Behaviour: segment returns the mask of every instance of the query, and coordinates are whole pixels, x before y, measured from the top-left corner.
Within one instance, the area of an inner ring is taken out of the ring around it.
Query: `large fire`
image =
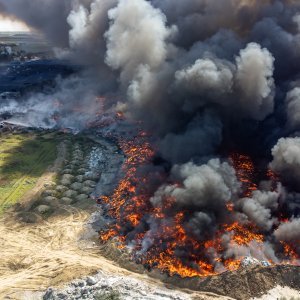
[[[221,224],[211,240],[198,241],[183,225],[187,217],[186,211],[169,210],[174,204],[174,199],[166,197],[162,206],[153,208],[150,201],[155,183],[150,184],[147,172],[139,170],[146,167],[154,157],[155,151],[147,140],[147,134],[143,132],[131,141],[121,140],[120,146],[126,157],[126,161],[123,167],[124,176],[111,196],[103,196],[98,200],[106,209],[107,213],[114,221],[107,231],[101,232],[100,238],[103,243],[113,238],[121,249],[128,246],[131,251],[133,260],[144,265],[148,269],[158,269],[170,275],[178,275],[182,277],[189,277],[214,275],[226,270],[235,270],[239,268],[244,256],[227,255],[223,238],[230,239],[229,244],[233,247],[242,247],[254,243],[257,249],[264,247],[265,235],[252,223],[241,224],[234,218],[235,210],[234,204],[229,201],[227,207],[229,217],[227,222]],[[236,170],[236,174],[243,187],[242,197],[250,197],[253,191],[259,189],[255,180],[257,170],[249,156],[233,153],[229,159]],[[299,259],[292,245],[282,243],[283,251],[287,262]],[[148,221],[154,221],[159,227],[155,234],[149,235],[148,229],[145,225],[145,216]],[[276,187],[277,176],[268,169],[265,175]],[[165,176],[158,172],[156,176],[157,182],[162,182]],[[145,250],[145,240],[151,240],[151,246]],[[181,251],[186,254],[180,255]]]

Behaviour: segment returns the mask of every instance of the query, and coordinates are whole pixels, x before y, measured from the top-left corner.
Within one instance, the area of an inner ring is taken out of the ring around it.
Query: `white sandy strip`
[[[300,291],[298,290],[293,289],[289,287],[284,287],[277,285],[279,286],[277,286],[271,290],[266,294],[261,297],[257,298],[253,298],[250,300],[271,300],[280,299],[282,298],[288,300],[292,300],[290,299],[296,300],[300,300]]]

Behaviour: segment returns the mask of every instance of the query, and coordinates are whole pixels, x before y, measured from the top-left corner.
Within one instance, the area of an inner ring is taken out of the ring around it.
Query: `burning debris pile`
[[[235,270],[242,266],[255,264],[261,260],[261,265],[268,266],[272,264],[298,264],[297,243],[278,238],[282,230],[291,223],[288,217],[284,218],[280,195],[282,187],[279,185],[277,176],[269,169],[265,170],[265,174],[260,170],[255,170],[254,164],[249,156],[233,153],[228,161],[223,163],[218,159],[209,160],[206,165],[194,166],[189,163],[183,166],[173,166],[168,177],[161,167],[153,168],[154,151],[147,139],[147,135],[142,133],[132,141],[121,141],[120,145],[127,158],[123,168],[125,175],[114,192],[110,197],[103,196],[98,200],[114,221],[110,229],[99,234],[103,243],[112,238],[117,238],[120,249],[129,246],[132,259],[150,269],[157,268],[171,275],[179,275],[183,277],[205,276],[218,274],[226,270]],[[264,178],[269,190],[260,190],[258,186],[258,178]],[[219,191],[220,185],[224,190]]]
[[[63,80],[59,80],[51,94],[34,94],[22,101],[22,113],[39,126],[69,128],[76,130],[96,127],[106,135],[116,135],[119,145],[126,157],[123,167],[124,177],[111,195],[99,192],[99,202],[110,218],[110,228],[99,235],[103,242],[113,238],[118,239],[119,247],[130,249],[132,259],[150,269],[159,269],[169,274],[187,277],[212,275],[238,268],[246,256],[271,264],[299,264],[300,246],[300,171],[299,111],[300,107],[300,4],[296,1],[270,0],[208,0],[150,0],[72,0],[62,1],[44,0],[41,6],[39,1],[0,0],[3,13],[12,14],[44,33],[57,49],[57,55],[83,66],[80,71]],[[139,134],[123,134],[121,124],[125,124],[123,117],[141,129]],[[45,4],[49,10],[41,23]]]

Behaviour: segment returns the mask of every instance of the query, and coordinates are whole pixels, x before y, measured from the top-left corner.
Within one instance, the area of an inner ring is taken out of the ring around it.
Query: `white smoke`
[[[280,174],[285,181],[289,181],[293,183],[298,185],[300,182],[300,138],[281,138],[272,150],[273,160],[270,164],[270,167],[276,172]]]
[[[159,67],[164,62],[167,57],[168,47],[167,40],[172,33],[172,30],[166,26],[166,17],[162,14],[160,10],[156,9],[148,2],[144,0],[131,0],[133,1],[120,0],[118,6],[108,12],[111,25],[106,34],[107,44],[106,63],[114,69],[121,69],[121,78],[123,82],[128,82],[133,78],[135,73],[141,65],[145,65],[152,69]]]
[[[288,125],[289,129],[295,130],[299,130],[300,126],[300,88],[297,87],[292,90],[288,92],[286,99],[286,105]]]
[[[275,231],[274,234],[277,240],[280,241],[291,242],[295,242],[299,241],[300,237],[300,219],[298,218],[299,219],[295,218],[297,219],[293,219],[286,223],[282,223]]]
[[[272,192],[262,191],[256,190],[258,191],[254,191],[251,198],[245,198],[241,200],[241,208],[245,215],[246,214],[249,220],[264,230],[270,230],[277,221],[277,218],[272,217],[274,212],[278,209],[278,205],[279,195],[277,192]]]
[[[233,81],[233,66],[231,66],[229,62],[225,63],[221,61],[209,59],[198,59],[193,66],[189,67],[186,69],[176,72],[175,76],[177,83],[186,89],[196,94],[208,95],[211,93],[215,94],[213,98],[214,98],[218,101],[223,101],[223,97],[232,91]]]
[[[91,66],[96,65],[98,68],[98,72],[104,72],[109,73],[109,69],[104,67],[104,58],[106,50],[106,43],[104,35],[109,27],[109,22],[108,11],[117,4],[117,0],[93,0],[88,8],[84,3],[77,3],[73,4],[73,8],[68,17],[67,21],[71,28],[69,32],[69,43],[71,50],[71,58],[74,59],[82,64]]]
[[[273,76],[274,66],[273,68],[274,59],[271,53],[266,49],[262,49],[259,44],[251,43],[245,49],[240,52],[240,56],[236,58],[237,68],[237,86],[241,94],[238,100],[245,111],[254,119],[261,120],[265,118],[268,114],[272,113],[274,105],[273,101],[274,95],[274,83]]]
[[[220,204],[224,204],[230,200],[239,190],[239,184],[236,178],[234,169],[226,163],[222,163],[217,159],[212,159],[207,164],[198,166],[192,163],[188,163],[183,165],[175,165],[172,170],[171,175],[175,180],[180,180],[184,186],[171,185],[173,186],[165,186],[160,189],[151,200],[151,201],[155,206],[160,204],[163,200],[163,196],[169,196],[175,199],[176,203],[183,206],[188,206],[193,205],[199,208],[204,208],[210,206],[214,207]]]

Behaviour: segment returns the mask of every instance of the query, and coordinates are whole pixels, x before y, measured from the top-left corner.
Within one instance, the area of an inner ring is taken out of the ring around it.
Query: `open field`
[[[35,186],[38,180],[48,167],[56,158],[57,152],[56,148],[58,143],[52,136],[36,136],[32,134],[11,134],[9,135],[1,135],[0,138],[0,216],[8,208],[19,202],[24,195]]]
[[[151,278],[144,274],[137,274],[118,266],[118,264],[103,257],[97,242],[97,235],[91,236],[91,232],[86,225],[90,217],[92,209],[82,209],[78,207],[63,206],[64,213],[53,216],[46,221],[30,225],[16,222],[9,213],[6,218],[0,220],[0,242],[2,246],[0,266],[0,299],[20,300],[41,299],[41,297],[26,297],[26,293],[42,291],[50,287],[62,287],[67,283],[75,279],[99,272],[104,274],[109,282],[119,282],[121,277],[127,280],[138,280],[141,288],[155,290],[164,288],[164,284],[158,280]],[[209,293],[190,292],[187,296],[188,299],[207,300],[228,300],[228,298]]]

